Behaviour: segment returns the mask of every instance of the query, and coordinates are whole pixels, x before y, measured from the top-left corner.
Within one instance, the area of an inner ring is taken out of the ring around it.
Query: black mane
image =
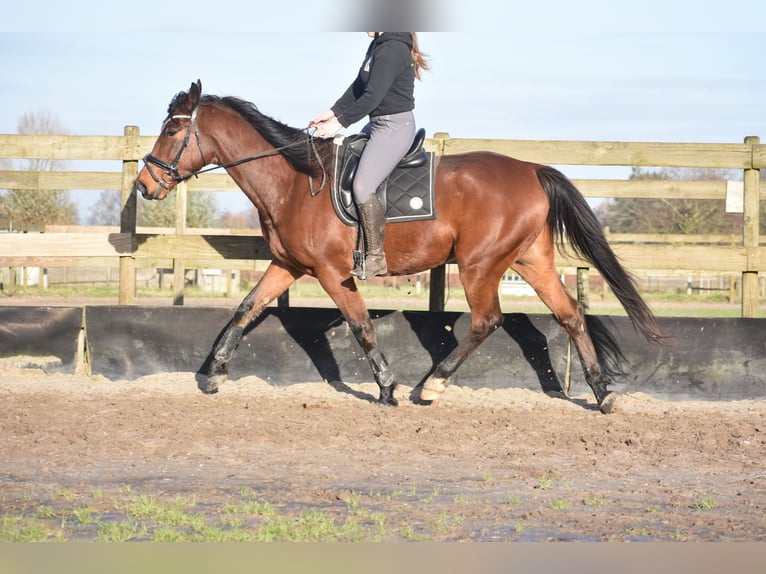
[[[306,131],[291,127],[279,121],[262,114],[254,104],[233,96],[222,97],[205,95],[200,102],[201,105],[220,105],[232,109],[245,119],[262,135],[264,139],[276,148],[286,147],[281,152],[293,169],[309,175],[316,175],[319,170],[316,157],[311,148]],[[315,139],[314,143],[322,158],[331,149],[332,140]]]
[[[261,113],[254,104],[233,96],[222,97],[211,95],[203,95],[200,101],[200,105],[216,105],[232,109],[247,121],[272,145],[276,148],[282,148],[290,145],[280,152],[292,167],[297,171],[311,175],[317,175],[321,170],[305,131],[291,127]],[[314,144],[323,162],[332,154],[332,140],[315,139]],[[181,100],[186,94],[181,93],[171,103],[168,112],[169,116]]]

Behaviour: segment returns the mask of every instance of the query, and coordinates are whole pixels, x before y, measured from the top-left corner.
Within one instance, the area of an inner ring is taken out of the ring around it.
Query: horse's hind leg
[[[481,269],[475,268],[471,271],[461,270],[461,280],[464,286],[468,303],[471,310],[471,326],[468,334],[449,355],[438,364],[434,371],[423,384],[419,400],[429,402],[437,400],[445,390],[451,377],[473,351],[504,322],[499,303],[498,288],[501,273],[488,272]]]
[[[216,393],[219,386],[228,379],[228,371],[227,366],[242,339],[245,329],[271,302],[282,294],[301,274],[285,267],[278,262],[273,261],[257,284],[243,300],[236,311],[234,316],[221,333],[215,343],[211,352],[205,380],[199,383],[200,390],[206,393]]]
[[[526,255],[524,259],[518,262],[513,267],[535,290],[542,301],[552,312],[559,323],[572,338],[576,346],[585,375],[586,381],[591,388],[602,412],[606,414],[613,410],[617,395],[606,387],[611,382],[603,371],[598,359],[595,347],[586,325],[583,305],[572,298],[563,285],[553,264],[552,250],[549,257],[533,257],[531,253]]]

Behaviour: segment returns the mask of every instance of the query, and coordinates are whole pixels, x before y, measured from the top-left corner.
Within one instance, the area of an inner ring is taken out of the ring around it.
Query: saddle
[[[389,176],[381,184],[375,192],[385,209],[387,223],[431,219],[435,218],[434,192],[435,154],[424,150],[425,130],[421,128],[415,135],[411,147]],[[358,221],[356,205],[353,199],[352,187],[362,152],[369,139],[367,134],[356,134],[351,136],[335,138],[336,147],[332,192],[332,203],[338,217],[347,225],[354,226]]]

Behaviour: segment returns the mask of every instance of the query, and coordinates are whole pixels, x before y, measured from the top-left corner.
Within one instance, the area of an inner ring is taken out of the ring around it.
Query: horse
[[[454,260],[471,313],[470,331],[444,359],[436,365],[422,384],[418,401],[431,405],[443,395],[452,376],[471,353],[502,324],[504,318],[499,301],[499,282],[510,267],[533,288],[575,344],[586,379],[602,413],[613,412],[617,395],[609,387],[614,372],[607,367],[589,332],[583,305],[569,294],[554,265],[555,250],[567,241],[571,249],[598,270],[621,303],[638,334],[658,344],[666,335],[638,291],[633,278],[615,256],[589,204],[568,178],[553,168],[485,150],[439,156],[435,179],[436,219],[389,224],[384,238],[389,275],[406,275],[428,270]],[[162,200],[178,183],[214,167],[223,167],[258,210],[263,235],[274,257],[256,286],[244,298],[214,344],[200,391],[214,394],[228,378],[228,367],[247,327],[299,277],[314,276],[339,309],[363,351],[379,389],[378,403],[397,406],[395,377],[378,343],[368,309],[350,272],[357,230],[341,222],[333,210],[326,176],[336,151],[332,140],[313,138],[309,130],[290,127],[260,112],[255,105],[237,97],[203,94],[200,80],[173,97],[159,135],[135,180],[135,190],[148,200]]]

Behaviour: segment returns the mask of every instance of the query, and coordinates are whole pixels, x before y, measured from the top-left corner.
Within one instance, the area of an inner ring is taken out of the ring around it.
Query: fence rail
[[[756,316],[758,301],[758,273],[766,270],[766,255],[759,238],[760,169],[766,168],[766,148],[757,137],[747,137],[742,144],[493,140],[449,138],[448,134],[438,133],[426,140],[426,147],[440,155],[486,149],[542,164],[567,165],[719,168],[743,170],[743,181],[710,181],[575,179],[574,183],[588,198],[662,198],[719,200],[744,213],[742,236],[608,234],[615,251],[632,271],[712,272],[742,277],[742,317]],[[254,261],[273,257],[262,237],[250,233],[211,233],[187,230],[182,220],[175,232],[158,233],[136,230],[136,196],[133,187],[140,159],[152,149],[156,136],[141,136],[135,126],[126,126],[124,136],[66,136],[0,135],[0,159],[112,160],[122,162],[122,171],[87,172],[69,171],[0,171],[0,189],[32,190],[43,189],[121,190],[122,207],[120,231],[90,233],[0,234],[0,267],[86,267],[120,263],[120,304],[135,302],[135,267],[173,267],[179,275],[185,268],[216,267],[232,269],[252,267]],[[204,174],[179,186],[178,212],[185,213],[185,194],[203,191],[240,192],[233,180],[224,173]],[[443,305],[444,267],[433,271],[431,309]],[[557,263],[558,267],[584,270],[588,263],[560,254]]]

